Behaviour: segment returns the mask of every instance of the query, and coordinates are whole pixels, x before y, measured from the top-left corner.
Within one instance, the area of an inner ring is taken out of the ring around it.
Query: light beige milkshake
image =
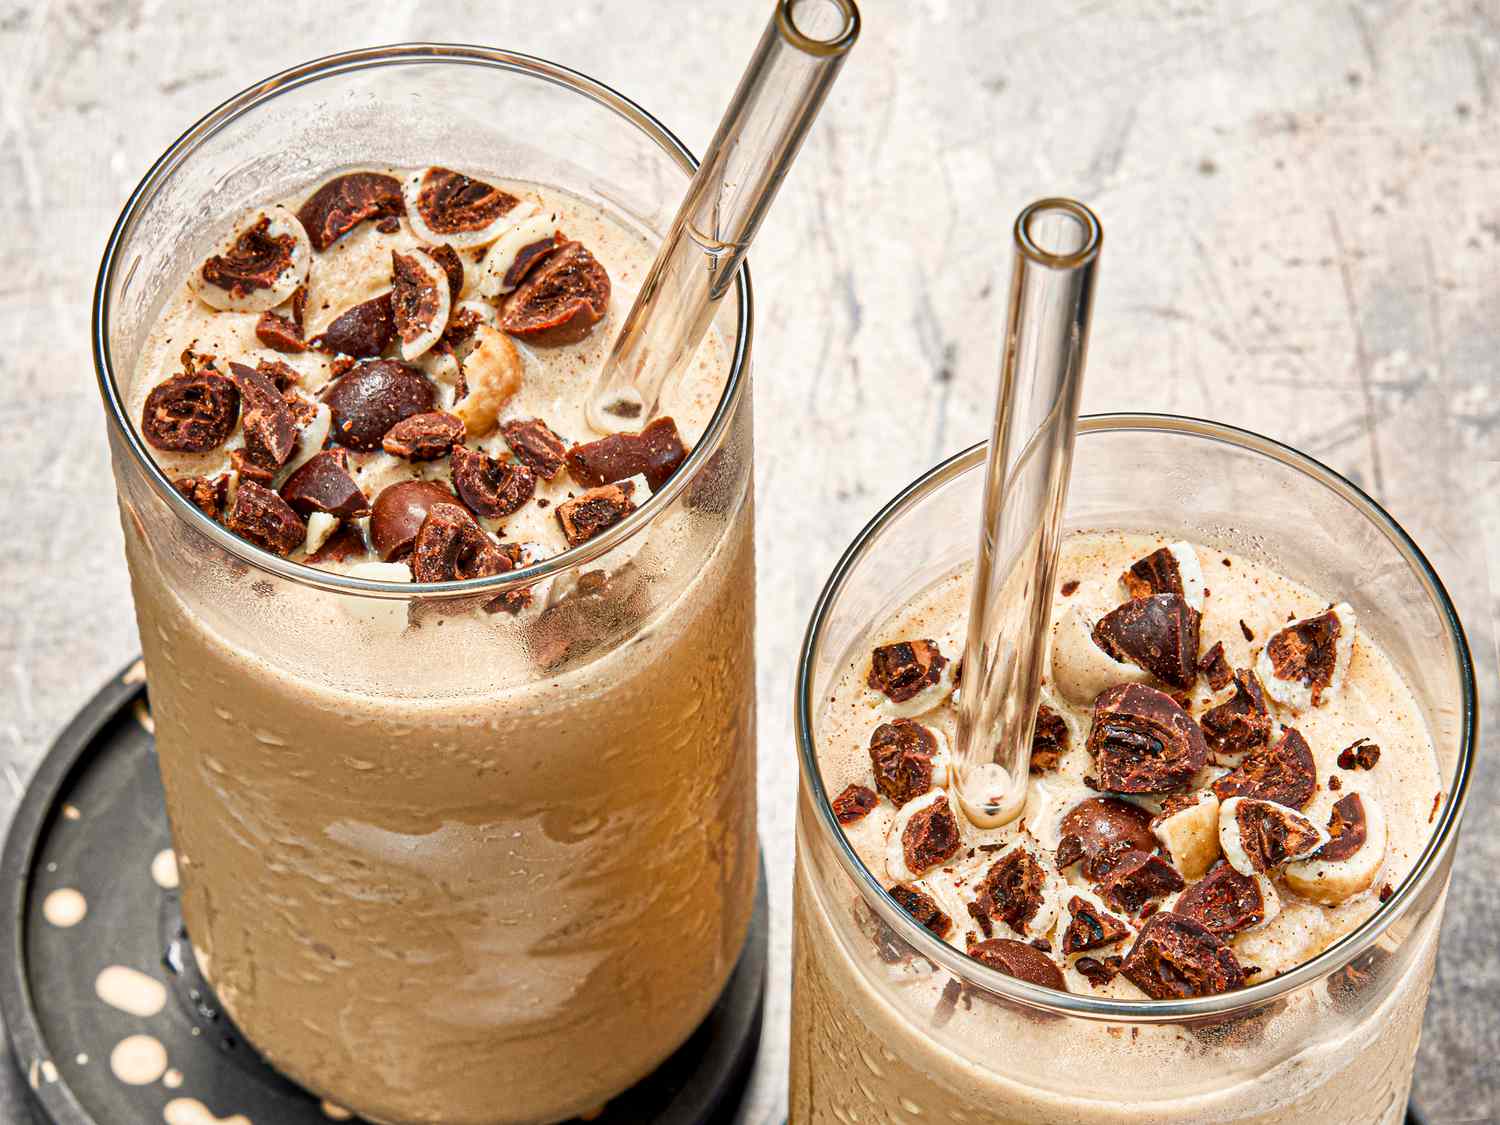
[[[1052,717],[1039,734],[1028,803],[1022,818],[1000,829],[975,829],[954,808],[956,837],[925,857],[911,834],[924,806],[944,807],[956,717],[951,688],[969,600],[966,569],[921,591],[867,633],[820,702],[817,764],[858,859],[931,932],[1013,977],[1078,994],[1125,1001],[1211,995],[1272,979],[1312,958],[1364,922],[1412,869],[1429,838],[1443,788],[1432,743],[1407,684],[1333,591],[1312,591],[1241,555],[1140,534],[1086,533],[1064,541],[1043,702]],[[798,849],[792,1122],[941,1121],[968,1122],[1398,1122],[1402,1116],[1436,942],[1435,917],[1410,933],[1420,951],[1393,971],[1379,945],[1344,976],[1293,992],[1254,1016],[1212,1026],[1121,1025],[1021,1012],[971,988],[903,943],[863,903],[814,837],[805,789]],[[1188,780],[1136,784],[1094,727],[1121,721],[1102,701],[1118,683],[1140,684],[1209,735]],[[1160,627],[1131,653],[1109,652],[1111,612],[1135,613],[1147,598],[1169,607],[1194,636],[1191,653],[1173,669],[1170,630]],[[1194,941],[1217,958],[1213,972],[1186,963],[1186,982],[1136,950],[1184,914]],[[1254,854],[1266,841],[1241,827],[1235,810],[1264,799],[1310,835],[1291,856]],[[1341,644],[1328,644],[1326,675],[1283,676],[1286,641],[1333,611]],[[1234,671],[1264,695],[1262,732],[1247,740],[1224,720],[1244,691]],[[930,756],[892,757],[890,727],[912,722],[931,734]],[[1339,815],[1357,794],[1363,820],[1359,848],[1336,848]],[[1090,813],[1109,790],[1128,807],[1104,819]],[[885,645],[935,641],[915,662]],[[1177,594],[1149,588],[1164,566],[1177,574]],[[1211,883],[1235,888],[1235,905],[1206,901]],[[1188,687],[1162,681],[1190,667]],[[1222,662],[1205,659],[1222,643]]]
[[[126,537],[189,934],[228,1012],[272,1063],[309,1089],[376,1121],[478,1125],[557,1121],[594,1108],[648,1074],[688,1036],[718,997],[743,944],[754,891],[753,563],[747,408],[701,475],[640,532],[579,573],[565,572],[504,603],[378,600],[260,578],[198,534],[175,527],[140,489],[122,492]],[[373,364],[402,358],[403,332],[356,360],[319,340],[346,313],[391,289],[394,259],[436,244],[407,211],[391,222],[375,214],[313,251],[304,294],[272,307],[293,339],[286,350],[268,348],[264,309],[216,310],[190,285],[165,304],[132,386],[132,417],[141,418],[153,387],[178,373],[185,348],[215,364],[285,363],[299,443],[270,473],[268,491],[295,498],[289,479],[326,443],[363,498],[322,520],[317,505],[272,549],[325,570],[392,581],[469,577],[461,568],[477,557],[482,576],[555,555],[589,535],[558,511],[621,484],[607,464],[602,487],[586,461],[548,469],[508,424],[539,419],[571,449],[595,440],[582,419],[593,376],[651,258],[651,245],[627,224],[558,190],[492,180],[529,207],[530,220],[499,224],[499,236],[456,248],[463,281],[443,296],[451,319],[469,309],[479,329],[406,360],[432,390],[426,409],[464,422],[458,442],[503,491],[525,476],[522,501],[487,512],[458,478],[460,454],[408,455],[383,415],[373,448],[340,446],[337,386]],[[507,329],[508,300],[526,281],[495,293],[492,249],[510,236],[513,252],[554,236],[582,245],[609,277],[608,308],[579,338],[540,341]],[[229,479],[216,504],[228,527],[246,482],[253,391],[242,391],[240,424],[209,450],[156,450],[170,478]],[[699,441],[725,389],[729,359],[714,336],[664,402],[686,453]],[[450,488],[469,546],[445,554],[435,513],[382,524],[381,493],[413,480]],[[651,467],[623,483],[638,507],[664,482]]]

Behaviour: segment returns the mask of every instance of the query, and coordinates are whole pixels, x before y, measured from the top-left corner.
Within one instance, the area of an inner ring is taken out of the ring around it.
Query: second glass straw
[[[1039,699],[1060,542],[1062,512],[1068,486],[1102,231],[1096,216],[1084,205],[1065,199],[1044,199],[1024,209],[1014,225],[1015,254],[995,416],[987,466],[984,511],[977,555],[960,693],[955,763],[960,803],[970,822],[990,828],[1018,817],[1026,803],[1032,739]]]

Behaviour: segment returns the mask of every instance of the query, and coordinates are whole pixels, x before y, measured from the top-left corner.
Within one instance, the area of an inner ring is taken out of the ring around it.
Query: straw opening
[[[842,54],[850,49],[858,37],[861,15],[852,0],[780,0],[777,11],[777,24],[784,38],[799,49],[820,56]]]
[[[1071,199],[1051,198],[1032,203],[1018,217],[1015,229],[1015,239],[1018,251],[1031,261],[1055,268],[1074,268],[1083,265],[1096,256],[1102,243],[1102,229],[1098,219],[1089,208]]]

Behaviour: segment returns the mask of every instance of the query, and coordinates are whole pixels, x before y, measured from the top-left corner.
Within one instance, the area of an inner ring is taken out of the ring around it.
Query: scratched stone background
[[[1066,0],[1048,5],[983,0],[865,0],[865,34],[752,256],[759,301],[758,377],[762,828],[774,874],[775,960],[765,1049],[745,1121],[762,1125],[784,1114],[793,765],[788,702],[797,642],[812,601],[841,549],[883,499],[939,457],[984,436],[990,407],[1011,219],[1041,194],[1071,193],[1095,206],[1108,230],[1085,403],[1088,410],[1149,409],[1204,415],[1260,430],[1320,457],[1377,495],[1435,557],[1475,633],[1488,721],[1497,719],[1492,589],[1485,574],[1482,528],[1500,548],[1500,362],[1500,0],[1225,0]],[[86,333],[96,259],[119,206],[152,159],[203,111],[267,73],[335,49],[417,38],[488,42],[557,58],[626,91],[701,148],[770,9],[767,0],[603,0],[206,5],[177,0],[0,1],[0,447],[10,468],[0,479],[0,822],[64,720],[137,648]],[[1492,818],[1500,777],[1486,764],[1477,783],[1419,1068],[1418,1092],[1435,1123],[1500,1119],[1499,833]],[[22,1120],[14,1082],[0,1085],[0,1112]]]

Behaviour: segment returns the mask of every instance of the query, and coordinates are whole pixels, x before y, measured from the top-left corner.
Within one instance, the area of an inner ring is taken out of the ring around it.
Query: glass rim
[[[899,906],[855,852],[837,822],[815,758],[813,664],[825,622],[850,572],[863,559],[872,539],[932,491],[983,464],[987,442],[978,443],[945,459],[900,490],[862,529],[843,554],[818,597],[800,650],[794,704],[794,721],[802,786],[810,795],[820,833],[833,839],[835,856],[868,905],[917,952],[960,978],[1024,1005],[1059,1014],[1112,1022],[1163,1023],[1229,1014],[1268,1003],[1331,975],[1373,946],[1390,925],[1405,914],[1454,845],[1466,802],[1477,740],[1476,688],[1472,660],[1465,632],[1444,585],[1423,552],[1399,524],[1360,487],[1308,455],[1266,436],[1226,424],[1181,415],[1124,412],[1084,416],[1079,419],[1078,435],[1139,431],[1165,433],[1220,442],[1269,457],[1315,480],[1343,498],[1377,527],[1417,571],[1445,624],[1459,674],[1462,720],[1459,760],[1437,824],[1412,869],[1390,897],[1364,923],[1313,958],[1278,977],[1234,992],[1182,1000],[1118,1000],[1052,990],[1010,977],[971,958],[926,930]]]
[[[586,543],[503,575],[442,583],[393,582],[359,578],[320,569],[273,554],[232,533],[177,492],[128,416],[115,372],[110,337],[111,289],[122,263],[122,247],[157,194],[201,145],[230,125],[283,94],[324,79],[391,66],[426,65],[469,65],[539,79],[592,100],[647,136],[690,177],[698,169],[698,159],[659,118],[613,88],[571,68],[530,54],[470,44],[409,42],[338,52],[289,67],[231,96],[190,126],[156,159],[129,196],[109,236],[99,268],[92,305],[91,339],[96,376],[110,431],[120,439],[150,487],[183,521],[223,550],[258,569],[299,584],[332,592],[391,599],[460,597],[517,590],[586,565],[637,535],[684,492],[718,449],[744,395],[753,344],[754,310],[748,261],[740,265],[735,281],[737,312],[736,337],[724,389],[704,431],[677,473],[632,514]]]

